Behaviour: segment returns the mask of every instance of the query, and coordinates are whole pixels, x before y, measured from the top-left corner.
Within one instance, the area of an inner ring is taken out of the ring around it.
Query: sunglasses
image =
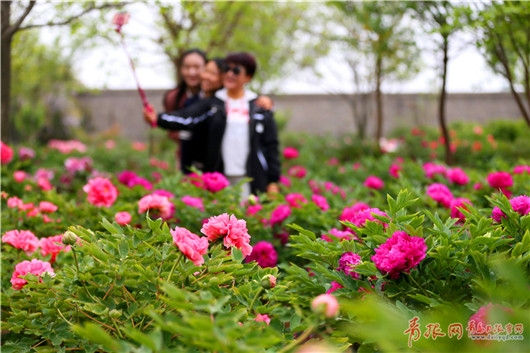
[[[229,73],[227,72],[232,71],[234,75],[238,76],[241,72],[241,67],[239,66],[236,66],[232,67],[224,67],[223,69],[223,73]]]

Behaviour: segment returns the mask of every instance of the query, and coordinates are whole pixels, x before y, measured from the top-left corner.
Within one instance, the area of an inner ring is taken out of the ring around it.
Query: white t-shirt
[[[249,91],[245,91],[245,95],[241,98],[237,99],[231,99],[226,94],[226,90],[222,90],[216,95],[225,100],[225,104],[227,117],[225,130],[222,143],[222,155],[224,166],[224,174],[227,176],[242,176],[246,175],[246,165],[248,157],[250,145],[249,140],[249,123],[250,119],[249,112],[249,101],[255,98],[256,94]]]

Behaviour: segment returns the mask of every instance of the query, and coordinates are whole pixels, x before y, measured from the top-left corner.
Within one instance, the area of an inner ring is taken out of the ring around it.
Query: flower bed
[[[145,144],[108,141],[54,141],[42,148],[2,146],[2,352],[42,351],[183,352],[232,352],[439,351],[526,351],[530,319],[528,302],[530,247],[530,160],[508,160],[494,155],[487,165],[449,167],[437,161],[400,157],[400,151],[352,159],[340,157],[343,146],[334,147],[329,141],[313,139],[303,146],[289,146],[284,151],[280,194],[258,196],[241,203],[238,190],[229,187],[221,174],[190,175],[185,177],[169,169],[168,160],[149,159]]]

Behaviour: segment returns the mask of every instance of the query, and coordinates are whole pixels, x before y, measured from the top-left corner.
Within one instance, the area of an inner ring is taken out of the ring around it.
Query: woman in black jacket
[[[222,173],[234,184],[246,177],[252,178],[250,185],[242,186],[251,189],[242,194],[262,192],[278,192],[277,184],[280,174],[280,166],[277,130],[273,114],[270,110],[265,110],[256,105],[257,94],[245,89],[245,85],[251,81],[256,69],[256,61],[249,53],[236,53],[228,56],[225,60],[225,69],[222,77],[225,88],[217,92],[213,97],[205,99],[187,108],[169,113],[162,113],[158,115],[153,111],[144,110],[144,116],[147,122],[152,123],[156,122],[158,126],[171,130],[192,130],[200,126],[207,129],[208,135],[208,140],[204,141],[208,147],[204,171],[217,171]]]

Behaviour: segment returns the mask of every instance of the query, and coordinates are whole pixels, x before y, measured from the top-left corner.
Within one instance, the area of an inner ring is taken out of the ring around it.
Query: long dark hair
[[[177,108],[182,98],[185,94],[188,87],[181,74],[180,73],[184,59],[191,54],[198,54],[203,58],[205,63],[207,62],[207,56],[205,52],[197,48],[193,48],[186,51],[182,54],[178,60],[177,64],[179,81],[177,87],[178,87],[178,91],[176,99]]]

